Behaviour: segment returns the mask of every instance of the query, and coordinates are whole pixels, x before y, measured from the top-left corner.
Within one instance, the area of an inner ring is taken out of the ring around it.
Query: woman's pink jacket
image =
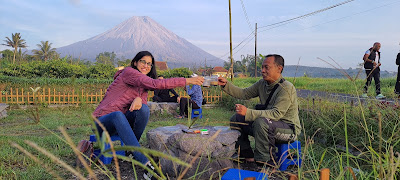
[[[147,98],[149,90],[162,89],[171,89],[177,87],[181,87],[185,86],[186,82],[185,78],[153,79],[143,74],[137,70],[131,67],[127,67],[124,69],[119,71],[115,74],[113,83],[109,86],[103,99],[99,105],[93,113],[94,117],[99,117],[108,114],[112,112],[119,111],[126,113],[134,99],[137,97],[141,97],[142,103],[147,104]]]

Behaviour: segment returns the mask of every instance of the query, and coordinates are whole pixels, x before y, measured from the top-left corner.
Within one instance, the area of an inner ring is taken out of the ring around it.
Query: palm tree
[[[7,46],[12,47],[14,48],[13,63],[14,65],[15,61],[15,57],[17,53],[17,49],[20,48],[27,48],[26,43],[24,39],[21,39],[20,33],[17,33],[13,34],[12,32],[12,38],[6,37],[6,40],[3,40],[7,43],[5,44],[1,44]]]
[[[51,48],[52,43],[50,43],[47,41],[41,41],[41,44],[37,44],[37,48],[38,46],[39,50],[33,50],[34,55],[45,61],[46,61],[54,55],[56,55],[57,52],[56,51],[55,52],[56,48]]]

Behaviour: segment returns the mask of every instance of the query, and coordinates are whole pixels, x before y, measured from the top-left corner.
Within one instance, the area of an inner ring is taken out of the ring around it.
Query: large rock
[[[154,102],[148,101],[148,106],[150,110],[151,115],[152,114],[156,113],[157,114],[161,114],[165,113],[172,114],[176,114],[176,110],[178,109],[179,105],[178,103],[164,102]]]
[[[7,108],[10,106],[4,103],[0,103],[0,119],[7,117]]]
[[[147,132],[147,137],[149,145],[151,149],[157,150],[178,158],[188,163],[195,157],[197,153],[201,152],[200,157],[196,159],[193,165],[184,176],[185,179],[196,175],[196,178],[208,178],[213,175],[217,171],[226,168],[232,168],[233,164],[230,158],[235,153],[235,142],[240,134],[239,131],[233,130],[226,126],[216,126],[214,127],[210,126],[194,128],[192,129],[209,129],[209,135],[193,134],[182,133],[184,129],[188,129],[188,127],[183,125],[160,127]],[[166,159],[161,158],[160,161],[162,167],[163,173],[168,174],[169,177],[178,177],[186,167]],[[218,130],[222,130],[212,142],[210,139]]]

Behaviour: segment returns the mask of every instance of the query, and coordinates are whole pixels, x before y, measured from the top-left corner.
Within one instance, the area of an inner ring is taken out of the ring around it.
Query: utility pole
[[[254,55],[255,59],[255,77],[257,77],[257,22],[255,25],[255,57]]]
[[[204,68],[205,72],[204,70],[203,75],[207,75],[207,71],[206,58],[205,59]]]
[[[231,81],[233,81],[233,59],[232,55],[233,57],[232,52],[232,32],[231,17],[231,1],[229,0],[229,22],[230,38],[230,54],[231,66],[230,70],[231,68]]]

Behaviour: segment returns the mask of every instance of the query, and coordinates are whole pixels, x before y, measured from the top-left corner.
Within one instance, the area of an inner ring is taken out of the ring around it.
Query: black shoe
[[[236,152],[230,157],[233,159],[238,159],[239,157],[239,156],[237,152]]]

